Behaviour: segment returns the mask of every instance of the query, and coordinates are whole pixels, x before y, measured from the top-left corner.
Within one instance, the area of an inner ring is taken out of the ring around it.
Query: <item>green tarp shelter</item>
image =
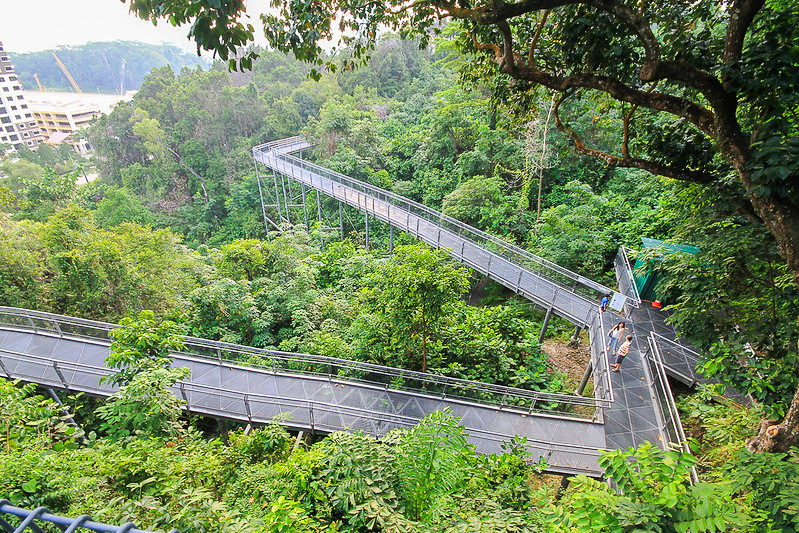
[[[642,300],[658,300],[660,299],[657,293],[657,284],[664,274],[658,271],[656,265],[651,262],[645,262],[640,258],[636,260],[633,268],[634,280],[639,293]],[[642,237],[642,249],[661,248],[664,254],[668,254],[678,252],[694,254],[698,252],[701,248],[695,246],[680,244],[666,243],[661,240]]]

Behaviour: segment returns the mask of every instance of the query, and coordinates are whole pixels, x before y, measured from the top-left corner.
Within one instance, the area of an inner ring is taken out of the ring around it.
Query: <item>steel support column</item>
[[[342,243],[344,239],[344,230],[343,211],[343,207],[341,202],[339,202],[339,215],[340,235]]]
[[[281,174],[281,184],[283,193],[285,209],[287,222],[291,223],[289,212],[289,199],[286,192],[286,180],[285,176]]]
[[[547,310],[538,339],[539,343],[543,342],[548,324],[552,314],[553,310],[553,306],[550,306]]]
[[[306,228],[306,232],[310,231],[309,230],[309,226],[308,215],[306,200],[306,187],[304,183],[301,186],[301,190],[303,206],[304,221]]]
[[[369,247],[369,216],[367,212],[365,215],[365,246],[367,250]]]
[[[264,202],[260,177],[257,160],[254,159],[256,177],[259,195],[262,211],[264,225],[266,234],[268,234],[268,228]]]
[[[593,370],[593,362],[589,361],[577,390],[575,392],[576,395],[581,396],[583,395],[583,392],[592,374]]]
[[[390,225],[389,238],[390,240],[389,244],[390,244],[389,248],[390,254],[393,254],[394,248],[394,229],[393,225]]]
[[[576,327],[575,325],[575,331],[573,335],[570,339],[568,345],[571,347],[577,347],[579,344],[579,335],[581,330],[581,326],[577,325]]]
[[[274,183],[275,195],[275,200],[277,208],[278,219],[282,221],[283,217],[281,212],[281,208],[279,198],[280,198],[277,180],[277,173],[273,170],[272,174]]]
[[[560,501],[570,484],[571,476],[564,475],[561,480],[561,482],[555,496],[555,502]]]

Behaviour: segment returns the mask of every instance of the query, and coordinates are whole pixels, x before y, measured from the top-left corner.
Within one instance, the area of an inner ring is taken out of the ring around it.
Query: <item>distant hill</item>
[[[193,54],[185,52],[176,46],[168,44],[155,45],[128,41],[114,41],[112,42],[95,42],[80,46],[58,47],[55,52],[84,92],[114,93],[119,91],[122,58],[126,61],[125,68],[124,87],[125,91],[139,88],[145,76],[154,68],[169,64],[177,73],[184,67],[208,66],[208,61]],[[9,54],[24,88],[31,91],[38,89],[34,76],[37,72],[40,81],[46,90],[72,90],[70,83],[58,66],[52,55],[53,49],[30,53],[15,53],[9,50]]]

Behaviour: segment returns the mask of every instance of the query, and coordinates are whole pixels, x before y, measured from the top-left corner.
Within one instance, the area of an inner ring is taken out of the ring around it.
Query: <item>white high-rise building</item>
[[[26,102],[24,92],[7,53],[6,53],[0,41],[0,145],[4,144],[11,145],[12,150],[20,149],[23,145],[33,149],[43,142],[43,136],[36,119],[33,115]]]

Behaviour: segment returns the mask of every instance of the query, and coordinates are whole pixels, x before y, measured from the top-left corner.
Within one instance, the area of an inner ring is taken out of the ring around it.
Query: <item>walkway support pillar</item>
[[[593,370],[593,362],[589,361],[577,390],[575,391],[575,395],[582,396],[585,388],[592,374]]]
[[[390,241],[389,245],[390,244],[389,248],[390,254],[393,254],[394,246],[394,228],[391,224],[389,227],[390,228],[389,235]]]
[[[365,244],[367,251],[369,248],[369,216],[367,212],[365,215]]]
[[[579,344],[579,335],[581,330],[581,326],[577,325],[574,333],[572,337],[570,338],[568,346],[571,347],[576,348]]]
[[[287,222],[291,223],[289,212],[289,197],[286,192],[286,181],[285,177],[281,173],[281,184],[283,193],[285,208]]]
[[[257,159],[254,159],[255,166],[255,170],[257,182],[259,195],[262,211],[264,225],[266,234],[268,234],[267,216],[266,215],[261,183]]]
[[[281,210],[279,190],[277,180],[277,173],[273,171],[272,175],[273,177],[275,193],[275,201],[277,209],[278,218],[281,222],[283,218]]]
[[[340,201],[339,204],[339,215],[340,235],[342,243],[344,239],[344,230],[343,211],[343,207]]]
[[[307,207],[306,198],[306,185],[303,183],[301,186],[301,192],[302,196],[303,208],[304,220],[306,228],[306,232],[310,231],[309,230],[309,224]]]
[[[555,496],[555,502],[559,502],[562,498],[570,484],[571,476],[564,475],[561,480],[561,482]]]
[[[551,317],[553,311],[553,307],[551,305],[547,310],[538,339],[539,343],[543,342],[548,324]]]

